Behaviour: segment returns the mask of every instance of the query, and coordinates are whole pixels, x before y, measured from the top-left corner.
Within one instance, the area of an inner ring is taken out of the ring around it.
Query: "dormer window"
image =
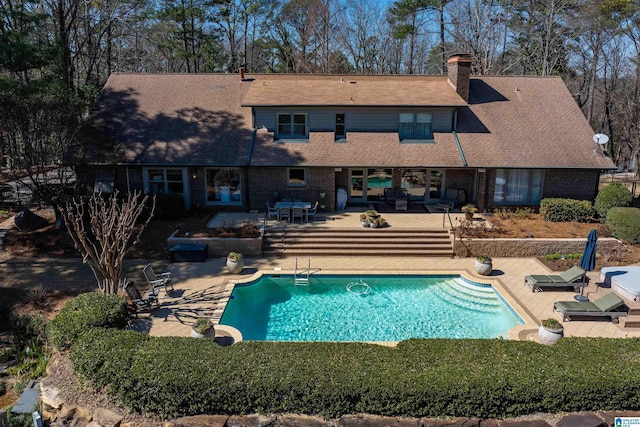
[[[308,139],[308,133],[307,114],[301,113],[278,113],[278,121],[277,128],[278,132],[277,137],[279,139]]]
[[[399,118],[399,136],[401,140],[410,139],[417,140],[432,139],[432,117],[431,113],[400,113]]]

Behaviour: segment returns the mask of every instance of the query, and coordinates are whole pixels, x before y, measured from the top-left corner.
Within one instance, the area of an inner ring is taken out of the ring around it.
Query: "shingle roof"
[[[496,76],[471,78],[469,108],[459,108],[457,134],[469,167],[505,167],[586,168],[605,169],[614,167],[611,159],[593,151],[595,144],[592,139],[594,132],[560,77],[523,77]]]
[[[251,108],[241,107],[241,103],[251,82],[241,82],[239,75],[207,74],[113,74],[109,78],[102,91],[89,125],[100,132],[107,143],[117,142],[120,162],[139,164],[222,165],[246,165],[252,135]]]
[[[467,104],[456,92],[445,76],[394,75],[376,76],[350,75],[346,76],[330,75],[269,74],[255,76],[256,80],[243,101],[244,106],[378,106],[462,106]]]
[[[459,167],[463,166],[460,155],[453,139],[429,143],[401,143],[397,132],[348,132],[346,142],[335,142],[333,132],[310,132],[309,142],[282,142],[274,139],[274,133],[259,130],[256,139],[251,161],[251,166],[285,166],[289,165],[308,166],[350,167],[365,166],[416,167],[428,165],[435,167],[451,166]]]

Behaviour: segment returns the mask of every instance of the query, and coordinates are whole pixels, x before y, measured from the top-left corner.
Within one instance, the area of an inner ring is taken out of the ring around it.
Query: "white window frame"
[[[433,138],[433,131],[432,127],[433,123],[433,114],[429,112],[420,111],[416,112],[400,112],[398,116],[399,123],[398,128],[398,132],[400,140],[429,140]],[[428,132],[424,136],[422,135],[416,136],[416,130],[419,125],[428,125]],[[412,121],[402,121],[402,115],[412,115]],[[419,116],[428,116],[429,121],[419,122]],[[403,125],[408,125],[410,132],[407,133],[403,132]]]
[[[147,167],[143,168],[143,180],[144,192],[147,194],[170,194],[168,190],[170,182],[174,183],[181,182],[182,184],[182,192],[172,194],[181,194],[184,199],[186,209],[189,209],[191,203],[189,189],[188,185],[189,181],[187,172],[187,168],[159,166],[157,167]],[[160,169],[163,173],[163,181],[151,181],[149,175],[150,171],[155,171]],[[181,173],[182,181],[169,181],[167,173],[169,171],[180,171]],[[162,182],[164,187],[163,192],[151,192],[151,184],[154,182],[158,183]]]
[[[276,115],[276,137],[279,139],[288,139],[305,140],[309,138],[308,113],[300,112],[278,112]],[[302,134],[295,133],[294,129],[296,125],[295,120],[296,116],[304,116],[304,133]],[[290,118],[290,123],[281,125],[280,120],[280,116],[286,116],[287,114]],[[290,128],[288,133],[281,132],[281,126],[283,126],[287,124]]]
[[[287,168],[287,186],[290,187],[307,187],[308,173],[306,168],[301,168],[293,167],[291,168]],[[304,175],[304,182],[302,183],[292,182],[291,179],[291,171],[293,171],[294,170],[302,170]]]

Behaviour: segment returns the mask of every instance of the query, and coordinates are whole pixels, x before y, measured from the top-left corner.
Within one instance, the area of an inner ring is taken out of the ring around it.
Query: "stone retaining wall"
[[[455,240],[454,255],[462,257],[469,257],[484,254],[493,257],[539,257],[551,254],[560,253],[558,254],[582,253],[585,247],[586,239],[541,239],[537,238],[525,239],[486,239],[464,238]],[[622,253],[625,249],[624,243],[614,238],[600,238],[597,243],[597,251],[600,253]]]
[[[240,252],[246,257],[259,257],[262,253],[262,243],[264,230],[259,237],[253,238],[215,238],[193,237],[175,237],[179,230],[175,230],[167,239],[167,246],[170,250],[174,245],[185,244],[208,244],[208,256],[227,256],[229,252]]]

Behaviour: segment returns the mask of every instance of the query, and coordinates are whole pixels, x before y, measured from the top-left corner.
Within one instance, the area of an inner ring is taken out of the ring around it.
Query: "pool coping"
[[[394,271],[384,270],[371,270],[367,269],[359,270],[343,270],[311,269],[310,275],[364,275],[409,276],[432,275],[450,275],[459,276],[467,280],[477,283],[491,286],[498,294],[511,308],[514,312],[524,323],[511,328],[508,333],[508,340],[534,340],[539,325],[534,316],[530,313],[498,278],[489,276],[481,276],[469,270],[398,270]],[[227,304],[236,285],[246,284],[257,280],[264,276],[283,275],[295,276],[296,270],[276,268],[272,270],[258,270],[253,274],[241,279],[233,279],[228,281],[223,292],[224,296],[214,311],[214,323],[223,327],[231,327],[219,323]],[[390,346],[395,346],[399,342],[375,342],[375,344]],[[234,342],[242,341],[242,334],[238,330],[234,337]],[[300,275],[300,269],[296,272]]]

